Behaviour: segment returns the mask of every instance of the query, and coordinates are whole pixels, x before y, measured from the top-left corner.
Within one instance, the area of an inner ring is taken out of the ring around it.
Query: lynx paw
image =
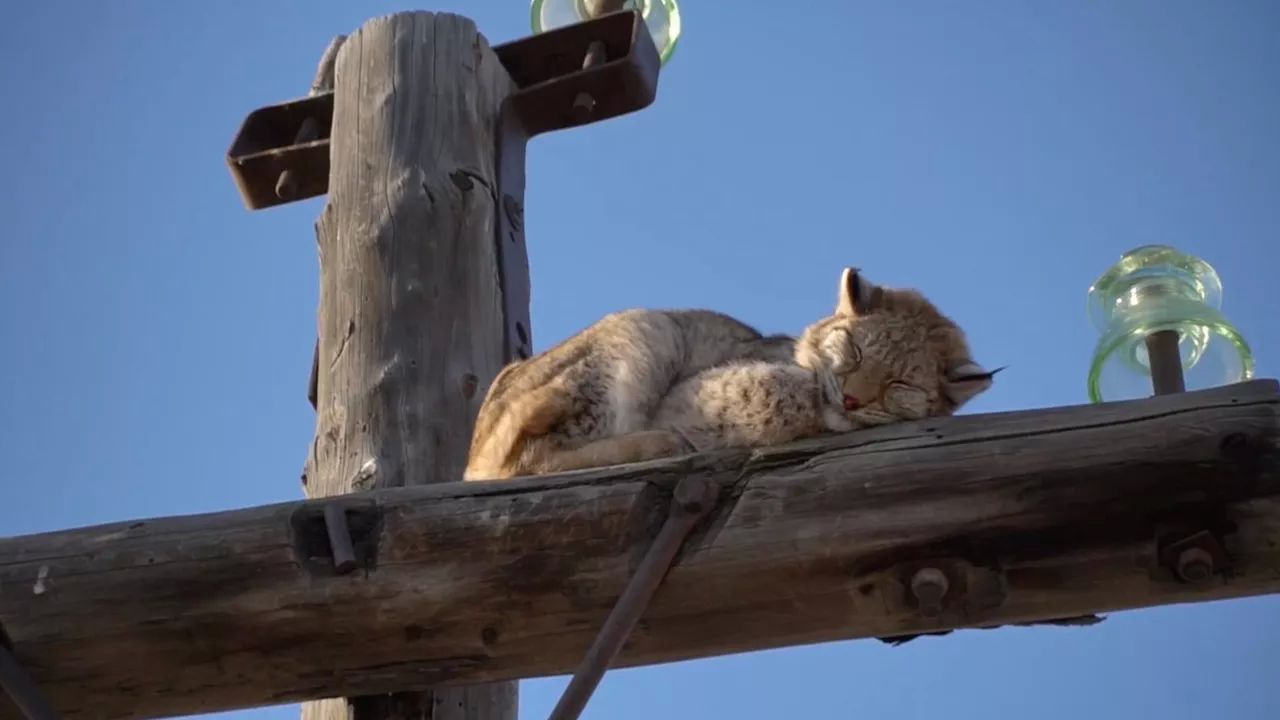
[[[686,454],[694,451],[692,444],[681,434],[673,432],[661,431],[653,431],[636,433],[633,449],[635,459],[631,462],[664,457],[668,457]]]
[[[828,429],[835,432],[845,432],[856,429],[857,425],[848,418],[844,411],[845,405],[844,395],[837,378],[831,368],[823,368],[815,371],[816,378],[819,390],[819,399],[821,415],[824,426]]]
[[[823,423],[827,429],[836,432],[848,432],[857,429],[858,425],[850,420],[843,412],[829,406],[825,405],[822,409],[822,415]]]
[[[835,373],[827,366],[814,371],[816,381],[818,386],[820,403],[824,407],[843,408],[843,393]]]

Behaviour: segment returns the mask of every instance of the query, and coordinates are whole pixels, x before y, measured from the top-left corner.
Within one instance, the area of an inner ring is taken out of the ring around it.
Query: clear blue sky
[[[796,331],[831,308],[840,267],[856,264],[881,283],[921,287],[966,327],[980,361],[1010,367],[968,413],[1081,403],[1095,332],[1084,315],[1088,284],[1128,247],[1162,241],[1206,257],[1224,277],[1226,311],[1254,344],[1260,376],[1280,377],[1275,272],[1280,215],[1280,4],[1266,0],[920,3],[805,1],[796,3],[685,0],[686,36],[662,79],[656,105],[631,117],[537,139],[530,148],[527,229],[532,254],[534,344],[543,349],[610,311],[628,307],[704,306],[730,312],[768,331]],[[322,199],[259,213],[244,211],[223,157],[246,112],[303,94],[326,41],[375,15],[416,6],[391,1],[12,2],[0,60],[4,236],[0,244],[0,453],[8,469],[0,487],[0,536],[144,517],[202,512],[299,498],[298,476],[314,424],[305,393],[315,327],[317,263],[312,226]],[[1280,598],[1118,613],[1096,628],[979,630],[892,648],[870,641],[837,643],[616,672],[605,677],[586,718],[958,717],[1243,719],[1280,717]],[[452,1],[425,8],[468,13],[494,44],[529,33],[526,0]],[[545,718],[566,679],[525,681],[520,717]],[[242,720],[297,719],[296,705],[231,713]]]

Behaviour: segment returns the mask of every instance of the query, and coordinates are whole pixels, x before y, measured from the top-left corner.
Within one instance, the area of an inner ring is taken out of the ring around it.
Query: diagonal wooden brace
[[[669,514],[656,538],[604,623],[550,716],[550,720],[577,720],[608,668],[618,654],[671,567],[676,555],[690,533],[718,502],[719,487],[707,478],[685,477],[675,488]]]

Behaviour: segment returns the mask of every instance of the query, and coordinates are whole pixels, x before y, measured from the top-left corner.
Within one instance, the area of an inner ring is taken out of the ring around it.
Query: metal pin
[[[1160,395],[1179,393],[1186,391],[1179,345],[1179,333],[1173,330],[1161,330],[1147,336],[1145,342],[1148,353],[1148,362],[1151,375],[1154,393]]]
[[[602,41],[596,40],[590,43],[584,57],[582,68],[585,70],[604,63],[607,58],[606,48]]]
[[[297,194],[297,180],[293,172],[287,169],[282,171],[278,177],[275,187],[276,196],[283,200],[293,200]],[[295,136],[293,145],[297,145],[316,140],[319,134],[318,124],[313,117],[306,117],[301,124]]]
[[[337,574],[346,574],[352,571],[356,566],[356,559],[344,508],[339,503],[330,503],[324,507],[325,522],[328,533],[334,568]]]
[[[599,632],[550,716],[550,720],[576,720],[648,605],[689,533],[717,502],[719,486],[703,478],[685,478],[677,485],[669,514],[656,538]]]
[[[596,100],[590,93],[580,92],[576,95],[573,105],[573,113],[578,120],[584,122],[593,114],[596,104]],[[582,66],[583,71],[604,63],[607,59],[606,49],[602,41],[596,40],[590,43],[586,52]]]

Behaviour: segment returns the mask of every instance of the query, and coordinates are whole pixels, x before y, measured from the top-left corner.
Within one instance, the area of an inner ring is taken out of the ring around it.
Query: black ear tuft
[[[945,393],[952,404],[957,408],[963,405],[991,387],[995,375],[1006,367],[1004,366],[990,372],[970,360],[965,360],[950,368],[946,374]]]
[[[993,370],[987,371],[972,372],[967,374],[957,374],[950,379],[954,382],[959,382],[983,380],[991,380],[997,374],[1009,366],[1001,366]]]

